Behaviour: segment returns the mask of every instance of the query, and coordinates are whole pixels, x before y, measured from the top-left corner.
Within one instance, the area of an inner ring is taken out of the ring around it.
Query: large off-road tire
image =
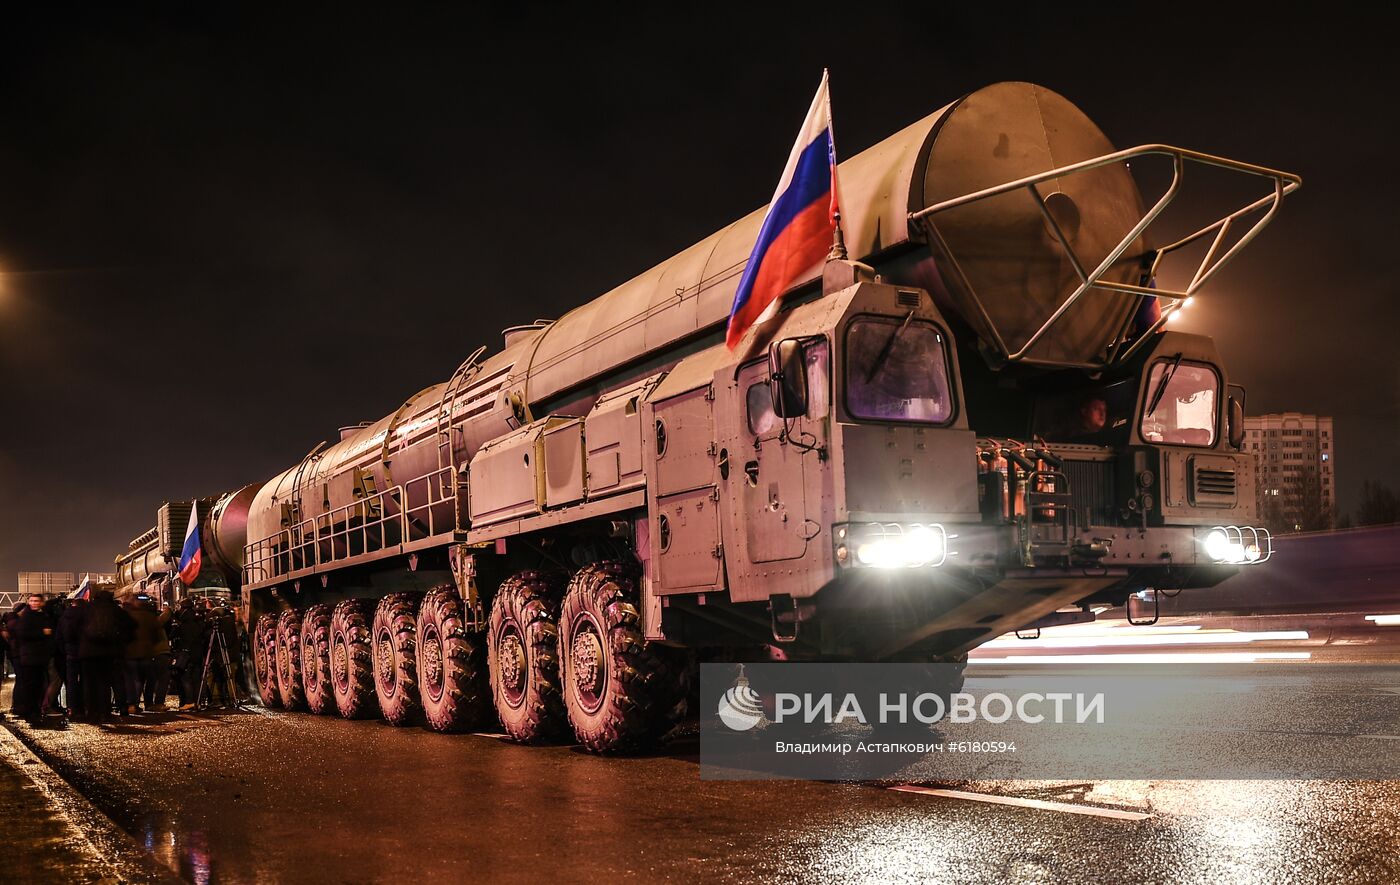
[[[251,642],[254,662],[254,669],[258,692],[264,707],[276,708],[281,706],[276,674],[276,637],[278,618],[277,613],[265,613],[257,619]]]
[[[374,685],[369,608],[364,600],[353,599],[342,601],[333,608],[330,625],[330,647],[329,654],[332,692],[338,712],[346,719],[372,718],[380,713]]]
[[[558,575],[526,570],[510,578],[499,587],[493,602],[487,633],[487,646],[492,698],[495,710],[507,734],[518,742],[535,743],[567,735],[567,724],[559,683],[557,614],[562,582]]]
[[[630,562],[609,561],[588,565],[575,574],[564,596],[559,619],[562,692],[568,716],[578,740],[590,751],[604,753],[643,751],[657,743],[683,714],[689,692],[687,658],[677,650],[645,643],[638,612],[637,565]]]
[[[486,670],[485,635],[467,630],[461,599],[452,587],[440,587],[432,590],[423,598],[417,618],[416,653],[419,695],[426,724],[433,730],[447,733],[464,731],[485,726],[489,720],[491,705]]]
[[[302,618],[301,646],[302,664],[302,680],[307,707],[313,714],[326,715],[336,713],[336,705],[331,686],[330,665],[329,661],[331,606],[322,604],[307,609]]]
[[[290,609],[282,612],[278,618],[276,630],[276,676],[278,695],[283,707],[289,710],[298,710],[305,707],[305,699],[302,676],[301,635],[302,613]]]
[[[389,594],[381,599],[375,611],[372,627],[375,689],[381,711],[385,719],[397,727],[413,724],[421,710],[416,659],[416,641],[418,598],[411,594]]]

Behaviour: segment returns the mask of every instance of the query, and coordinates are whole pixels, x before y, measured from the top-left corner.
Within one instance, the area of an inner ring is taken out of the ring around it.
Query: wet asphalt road
[[[110,728],[79,725],[62,732],[23,732],[47,760],[159,860],[192,882],[579,881],[583,880],[776,881],[1117,882],[1325,881],[1390,882],[1400,880],[1400,782],[1205,781],[1201,782],[984,782],[933,785],[1019,799],[1051,800],[1078,809],[1120,809],[1146,816],[1129,820],[861,786],[795,782],[700,781],[695,740],[679,742],[663,755],[629,759],[596,758],[569,747],[521,747],[487,736],[446,736],[374,723],[259,711],[140,717]]]

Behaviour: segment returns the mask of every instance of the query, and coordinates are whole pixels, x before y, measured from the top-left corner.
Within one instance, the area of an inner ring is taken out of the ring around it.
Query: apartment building
[[[1274,531],[1304,531],[1331,527],[1336,518],[1335,440],[1332,417],[1286,412],[1246,417],[1244,450],[1256,456],[1259,477],[1258,490],[1261,519]]]

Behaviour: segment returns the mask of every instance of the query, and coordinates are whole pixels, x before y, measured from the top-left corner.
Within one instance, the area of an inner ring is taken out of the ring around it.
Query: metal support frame
[[[1273,219],[1284,197],[1302,185],[1300,176],[1164,144],[1148,144],[1089,159],[937,203],[909,215],[910,224],[921,227],[931,242],[939,247],[987,330],[1002,361],[1098,369],[1128,359],[1154,333]],[[936,214],[1022,189],[1028,190],[1080,283],[1018,351],[1011,351],[932,219]],[[1272,192],[1157,251],[1148,278],[1155,275],[1164,257],[1213,233],[1214,238],[1186,288],[1178,291],[1110,281],[1102,278],[1180,193],[1187,161],[1266,179],[1272,183]],[[1157,201],[1093,270],[1088,272],[1036,187],[1043,182],[1148,156],[1163,156],[1171,159],[1174,178]],[[1085,293],[1093,288],[1138,298],[1151,297],[1167,302],[1158,320],[1127,347],[1132,316],[1127,318],[1102,364],[1028,359],[1029,352]],[[1262,210],[1262,216],[1233,244],[1225,248],[1226,239],[1237,221]]]
[[[1160,620],[1160,595],[1156,589],[1149,589],[1152,600],[1152,614],[1150,619],[1139,619],[1134,617],[1133,610],[1133,599],[1137,597],[1137,593],[1130,594],[1124,601],[1124,609],[1127,622],[1132,626],[1142,627],[1155,625]]]

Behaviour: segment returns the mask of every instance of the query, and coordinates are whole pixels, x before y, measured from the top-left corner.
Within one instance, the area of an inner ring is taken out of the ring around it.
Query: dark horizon
[[[217,494],[280,472],[340,426],[388,414],[417,389],[444,379],[477,344],[499,349],[501,328],[561,314],[647,269],[766,201],[823,67],[831,68],[837,151],[846,158],[971,90],[1002,79],[1041,82],[1078,104],[1119,147],[1161,141],[1298,173],[1305,183],[1274,222],[1207,290],[1180,328],[1215,336],[1232,379],[1248,387],[1250,415],[1294,410],[1336,417],[1339,513],[1354,512],[1363,479],[1400,487],[1400,465],[1368,454],[1364,440],[1394,441],[1400,431],[1400,369],[1389,341],[1396,284],[1386,265],[1398,186],[1381,172],[1389,112],[1378,100],[1396,78],[1381,28],[1367,22],[1245,23],[1143,20],[1063,25],[1050,12],[1026,12],[1014,24],[973,13],[871,14],[833,28],[826,20],[795,31],[782,15],[671,22],[524,13],[494,21],[449,12],[387,20],[176,8],[139,22],[113,9],[73,16],[15,15],[13,44],[0,59],[0,102],[7,124],[0,151],[0,513],[0,588],[22,571],[111,571],[111,558],[153,524],[160,501]]]

